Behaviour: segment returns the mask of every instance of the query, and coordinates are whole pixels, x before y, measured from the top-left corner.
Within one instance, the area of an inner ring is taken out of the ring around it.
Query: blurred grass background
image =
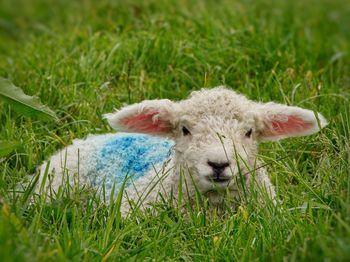
[[[45,122],[24,117],[12,111],[9,105],[0,103],[0,140],[20,142],[18,149],[8,156],[0,159],[0,193],[2,205],[0,216],[0,256],[6,260],[100,260],[106,258],[113,260],[198,260],[213,261],[252,260],[295,261],[312,259],[346,261],[350,256],[350,172],[349,168],[350,152],[349,112],[350,84],[350,2],[342,0],[279,1],[275,0],[159,1],[152,0],[138,1],[84,1],[2,0],[0,4],[0,76],[7,78],[30,95],[36,95],[59,115],[60,122]],[[102,133],[112,131],[102,119],[101,115],[121,106],[146,99],[167,98],[178,100],[186,97],[191,90],[225,84],[253,99],[267,102],[271,100],[304,107],[322,112],[330,122],[329,126],[317,135],[304,138],[289,139],[279,143],[269,143],[261,145],[261,152],[268,161],[283,155],[290,155],[286,160],[276,162],[268,168],[277,187],[282,211],[256,211],[251,207],[244,208],[225,219],[208,220],[203,212],[189,219],[173,215],[173,209],[159,208],[157,214],[140,214],[106,230],[106,222],[115,223],[108,207],[99,204],[97,211],[71,199],[58,200],[58,207],[39,202],[30,206],[12,193],[14,187],[25,175],[33,173],[37,165],[55,151],[70,143],[72,139],[92,133]]]

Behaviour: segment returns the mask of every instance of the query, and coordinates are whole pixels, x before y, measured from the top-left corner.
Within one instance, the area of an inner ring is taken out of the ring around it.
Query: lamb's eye
[[[248,129],[250,130],[246,132],[245,135],[247,138],[250,138],[252,134],[253,129],[252,131],[252,129]]]
[[[191,134],[189,130],[185,127],[183,125],[182,129],[183,135],[186,136]]]

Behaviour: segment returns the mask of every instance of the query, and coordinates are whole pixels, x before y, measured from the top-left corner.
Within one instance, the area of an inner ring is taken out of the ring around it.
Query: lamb
[[[182,190],[183,197],[192,202],[198,190],[213,207],[218,206],[225,198],[240,199],[244,189],[249,193],[252,186],[260,187],[273,201],[275,197],[275,190],[264,168],[255,168],[262,165],[256,158],[258,141],[275,141],[283,138],[310,135],[317,132],[327,124],[326,119],[319,113],[298,107],[279,104],[271,102],[267,103],[254,102],[239,94],[222,86],[211,89],[203,89],[199,91],[193,91],[188,99],[176,102],[165,99],[157,100],[147,100],[140,103],[127,106],[118,111],[104,115],[112,128],[123,132],[101,135],[91,135],[83,140],[74,140],[72,144],[54,155],[39,168],[40,172],[39,186],[46,170],[52,177],[45,182],[50,185],[53,191],[57,191],[66,176],[72,185],[74,174],[79,174],[79,183],[97,188],[104,185],[106,194],[110,195],[125,186],[121,209],[122,214],[126,215],[131,209],[133,203],[142,202],[142,207],[158,200],[160,194],[177,198],[180,187],[187,188]],[[125,180],[126,175],[131,178]]]

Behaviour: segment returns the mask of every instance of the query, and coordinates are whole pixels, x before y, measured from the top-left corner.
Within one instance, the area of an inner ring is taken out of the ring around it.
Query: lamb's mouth
[[[214,177],[209,177],[208,180],[212,182],[219,183],[229,182],[231,179],[230,177],[224,177],[216,176]]]

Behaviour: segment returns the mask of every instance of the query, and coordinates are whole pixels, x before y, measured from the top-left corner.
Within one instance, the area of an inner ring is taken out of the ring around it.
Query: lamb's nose
[[[208,161],[208,165],[212,167],[215,173],[222,173],[224,169],[230,165],[229,162],[219,162],[221,163],[216,162]]]

